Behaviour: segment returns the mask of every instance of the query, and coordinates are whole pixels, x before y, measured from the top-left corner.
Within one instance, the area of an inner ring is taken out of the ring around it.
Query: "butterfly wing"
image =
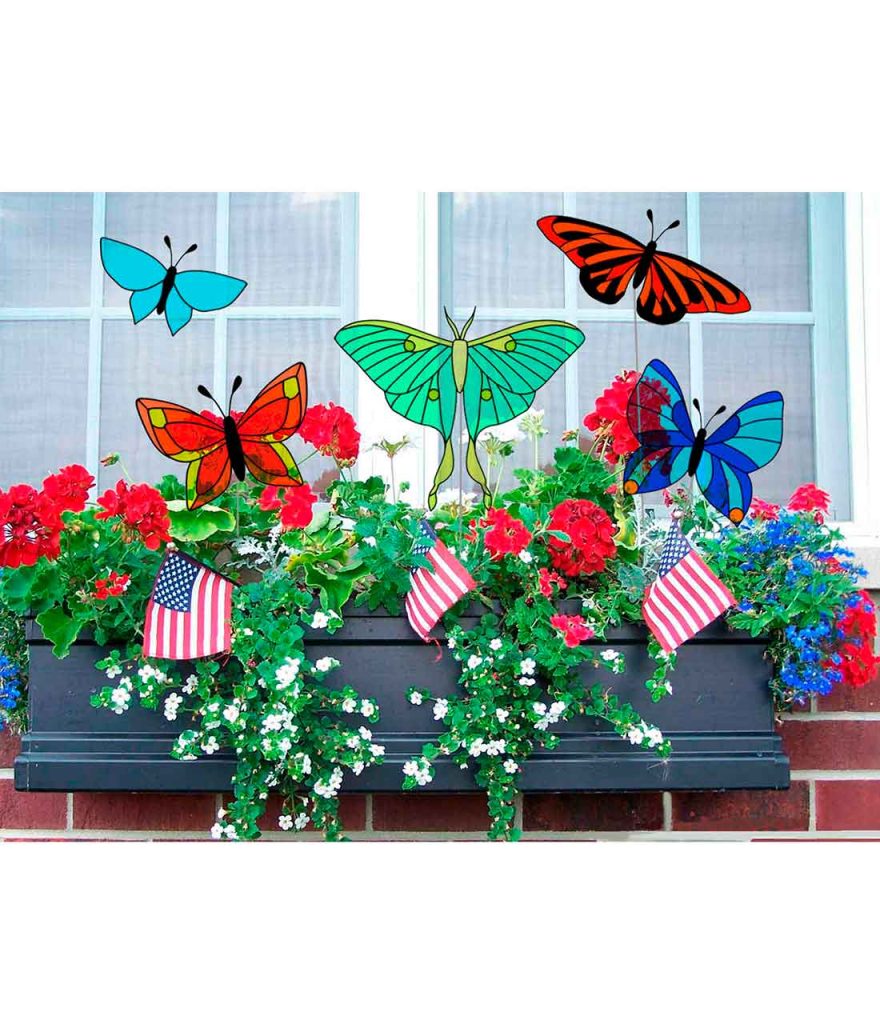
[[[302,484],[303,478],[296,462],[284,443],[297,431],[303,420],[307,406],[308,388],[305,364],[299,362],[282,371],[260,391],[237,423],[246,466],[258,481],[276,486],[296,486]]]
[[[647,272],[637,300],[637,308],[640,316],[647,321],[663,325],[678,322],[687,313],[700,313],[713,312],[731,314],[746,312],[751,308],[749,300],[742,291],[719,275],[686,258],[671,253],[656,251]]]
[[[734,523],[740,523],[747,513],[752,499],[752,486],[749,474],[770,463],[779,451],[783,436],[784,399],[780,392],[772,391],[760,395],[743,405],[716,430],[707,440],[695,474],[698,484],[709,502]]]
[[[159,260],[139,248],[105,237],[100,239],[100,252],[102,263],[107,274],[117,285],[132,292],[129,302],[134,322],[138,323],[152,313],[158,304],[167,270]]]
[[[632,392],[627,407],[627,422],[640,446],[629,458],[624,469],[624,489],[627,494],[646,493],[662,489],[676,482],[687,472],[695,437],[688,410],[679,383],[670,368],[660,360],[655,359],[648,364]]]
[[[169,292],[166,300],[165,311],[166,321],[172,336],[188,324],[192,316],[193,310],[181,297],[176,288],[172,287]]]
[[[218,310],[231,305],[240,295],[247,286],[247,282],[221,273],[194,270],[179,272],[175,278],[174,286],[183,302],[193,309],[203,312]]]
[[[477,366],[493,385],[510,394],[532,394],[549,381],[553,375],[578,349],[584,342],[584,333],[573,325],[558,321],[532,321],[468,341],[468,362]],[[508,421],[501,419],[493,421],[492,425]]]
[[[186,486],[188,508],[195,509],[215,499],[228,488],[231,478],[231,466],[223,426],[181,405],[148,398],[139,398],[136,403],[138,413],[148,437],[159,452],[175,461],[187,463]]]
[[[609,227],[571,217],[552,215],[539,219],[538,226],[543,234],[567,256],[580,269],[580,282],[585,291],[593,298],[605,304],[616,304],[625,293],[645,252],[645,246],[633,237]]]

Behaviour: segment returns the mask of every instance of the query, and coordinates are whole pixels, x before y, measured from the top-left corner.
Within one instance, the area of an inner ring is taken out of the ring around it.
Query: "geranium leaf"
[[[173,538],[183,541],[196,542],[204,540],[218,532],[231,532],[235,530],[235,517],[231,512],[209,504],[195,510],[187,509],[185,500],[169,500],[167,504],[169,517],[171,525],[169,531]]]
[[[55,657],[61,659],[67,656],[71,646],[78,636],[83,624],[72,617],[60,607],[56,606],[39,614],[36,619],[45,638],[53,644],[53,653]]]

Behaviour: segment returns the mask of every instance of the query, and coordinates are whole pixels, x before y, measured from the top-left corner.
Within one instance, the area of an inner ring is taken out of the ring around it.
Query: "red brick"
[[[16,735],[11,733],[7,726],[0,734],[0,768],[12,768],[14,759],[18,754],[20,750],[20,738]]]
[[[816,781],[816,827],[818,831],[859,830],[880,830],[880,780],[869,781],[853,780]]]
[[[66,827],[67,802],[65,793],[16,792],[12,779],[2,779],[0,783],[0,828],[11,829],[62,829]]]
[[[672,793],[673,828],[678,831],[796,831],[808,829],[809,820],[809,788],[807,782],[794,781],[789,790],[769,790]]]
[[[486,805],[486,797],[482,794],[401,794],[374,794],[373,799],[373,829],[377,831],[445,831],[454,832],[473,831],[486,832],[491,825]]]
[[[857,721],[844,719],[834,721],[801,719],[784,721],[780,730],[785,751],[791,758],[791,769],[867,769],[880,768],[880,721]]]
[[[215,820],[215,799],[213,795],[144,794],[120,792],[116,793],[77,793],[74,797],[73,823],[75,829],[154,830],[180,830],[197,831],[210,828]]]
[[[358,794],[343,794],[340,798],[339,812],[343,831],[348,832],[363,831],[366,826],[366,796]],[[258,825],[262,831],[279,831],[278,818],[281,813],[282,803],[280,796],[274,795],[268,800],[266,810],[258,821]],[[311,830],[313,826],[309,825],[307,830]]]
[[[525,830],[562,831],[609,831],[660,830],[663,826],[662,794],[658,792],[637,792],[633,793],[595,793],[533,794],[524,796],[523,811],[523,825]]]
[[[853,687],[845,685],[838,685],[830,695],[818,699],[818,711],[880,711],[880,674],[872,682],[863,687]]]

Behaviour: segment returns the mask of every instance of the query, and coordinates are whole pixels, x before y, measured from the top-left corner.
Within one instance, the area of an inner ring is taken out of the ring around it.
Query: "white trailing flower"
[[[190,674],[186,679],[184,684],[182,687],[182,692],[188,695],[193,694],[197,689],[199,680],[195,674]]]
[[[444,719],[448,713],[448,702],[446,698],[441,698],[436,700],[433,706],[433,716],[435,720],[439,721]]]
[[[521,661],[520,666],[520,670],[523,675],[534,675],[536,667],[536,662],[531,658],[526,658]]]
[[[472,671],[479,667],[483,663],[483,659],[479,656],[474,654],[469,657],[467,663],[467,668]]]
[[[316,671],[324,673],[329,672],[340,664],[337,659],[330,657],[325,657],[318,660],[315,665]]]
[[[431,768],[429,763],[425,758],[420,758],[404,762],[403,768],[403,774],[413,778],[419,786],[424,786],[431,782],[432,776]]]
[[[236,701],[226,706],[223,711],[223,718],[231,724],[234,724],[240,716],[240,708],[236,699]]]
[[[172,693],[165,699],[164,706],[164,716],[168,721],[172,721],[176,720],[178,711],[183,702],[183,697],[176,693]]]
[[[528,687],[535,685],[536,681],[533,677],[527,676],[523,676],[519,678],[519,683],[521,686]]]
[[[301,663],[301,659],[287,657],[282,665],[275,671],[275,678],[279,689],[286,688],[292,684],[299,674]]]
[[[123,670],[121,666],[117,665],[112,665],[107,668],[105,673],[108,679],[112,680],[116,677],[122,674]]]
[[[490,642],[489,646],[491,650],[496,651],[500,650],[503,646],[503,642],[501,638],[495,637]]]
[[[503,724],[508,718],[510,713],[508,709],[499,708],[495,710],[495,715],[498,721]]]
[[[372,701],[368,700],[362,700],[360,708],[360,713],[365,717],[370,717],[374,715],[376,711],[376,708]]]
[[[384,756],[385,752],[385,748],[383,745],[375,744],[374,743],[370,745],[370,751],[373,756],[378,758]]]
[[[357,709],[357,703],[355,699],[351,698],[345,698],[342,703],[342,710],[346,713],[354,713]]]
[[[211,735],[206,741],[202,743],[201,748],[206,754],[211,755],[221,748],[215,736]]]
[[[290,831],[294,826],[293,817],[289,814],[284,814],[279,816],[278,821],[279,828],[284,831]]]
[[[450,635],[447,639],[447,646],[450,650],[454,650],[456,647],[456,638]],[[108,676],[110,671],[108,670]]]
[[[300,812],[293,821],[294,828],[298,831],[304,830],[310,821],[310,817],[304,812]]]
[[[370,741],[372,738],[372,733],[367,727],[361,726],[358,731],[361,738],[365,741]]]
[[[423,700],[423,696],[420,691],[416,690],[409,695],[409,702],[413,705],[418,706],[422,704]]]
[[[213,839],[218,840],[222,838],[225,830],[223,825],[218,822],[211,827],[210,833]]]
[[[517,772],[519,767],[517,762],[509,758],[503,763],[503,767],[506,772],[511,775]]]
[[[533,560],[533,555],[529,551],[524,549],[520,552],[518,556],[519,560],[525,564],[530,564]]]

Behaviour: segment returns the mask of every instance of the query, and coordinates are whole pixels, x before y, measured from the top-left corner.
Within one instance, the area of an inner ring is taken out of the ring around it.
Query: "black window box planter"
[[[764,643],[715,623],[680,650],[677,668],[670,676],[674,694],[653,705],[644,684],[654,668],[646,652],[645,629],[633,625],[616,630],[596,648],[614,647],[626,653],[627,673],[617,676],[590,670],[589,685],[601,680],[672,740],[673,752],[667,762],[620,739],[605,723],[583,717],[556,727],[562,739],[556,751],[537,751],[525,767],[520,782],[525,791],[779,789],[790,785],[789,764],[775,729]],[[92,640],[80,639],[65,660],[56,660],[34,622],[27,624],[30,659],[30,726],[15,764],[15,785],[18,790],[216,792],[229,790],[235,757],[224,751],[189,762],[172,760],[168,751],[187,721],[167,722],[161,714],[134,706],[122,716],[89,706],[89,696],[108,681],[94,666],[104,652]],[[427,685],[436,694],[455,693],[459,667],[446,650],[420,642],[404,618],[353,610],[335,635],[315,632],[309,644],[309,657],[336,656],[342,665],[331,677],[337,687],[348,681],[364,695],[378,699],[382,716],[373,733],[386,748],[385,763],[345,779],[346,791],[396,791],[401,787],[402,765],[440,732],[429,703],[414,708],[404,696],[408,685]],[[430,791],[467,791],[476,788],[470,772],[440,761]]]

